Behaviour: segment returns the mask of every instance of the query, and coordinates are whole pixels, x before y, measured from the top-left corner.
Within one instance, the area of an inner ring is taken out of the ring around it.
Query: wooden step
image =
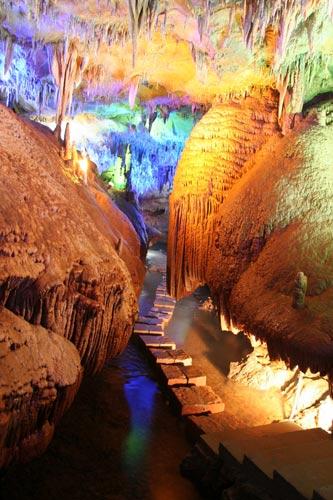
[[[215,413],[222,412],[225,406],[220,397],[215,393],[211,387],[207,386],[185,386],[171,389],[177,401],[182,416],[189,415],[207,413]]]
[[[164,336],[164,330],[162,326],[156,325],[151,325],[136,323],[134,327],[134,333],[136,334],[143,335],[147,334],[148,335],[160,336]]]
[[[191,366],[187,367],[179,365],[165,365],[161,367],[166,380],[168,386],[183,385],[187,385],[206,386],[206,377],[201,370],[195,367]]]
[[[154,358],[157,364],[166,365],[177,365],[192,366],[192,357],[188,355],[185,351],[181,349],[171,350],[156,350],[152,348],[148,350]]]
[[[176,346],[175,342],[170,339],[166,337],[162,337],[153,335],[138,335],[138,336],[147,348],[162,349],[175,350]]]
[[[333,455],[329,454],[328,458],[322,459],[316,459],[316,455],[313,456],[303,455],[301,464],[290,464],[284,467],[280,466],[278,470],[274,471],[274,477],[273,486],[275,490],[281,498],[287,498],[291,500],[310,499],[314,498],[324,498],[328,500],[333,498],[333,491],[332,487],[333,475]],[[321,491],[320,496],[318,497],[318,493],[314,493],[314,490]],[[320,443],[317,445],[321,448],[322,444]]]

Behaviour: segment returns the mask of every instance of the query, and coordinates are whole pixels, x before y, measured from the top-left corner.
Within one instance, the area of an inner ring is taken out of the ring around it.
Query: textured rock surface
[[[217,147],[215,156],[202,150],[193,157],[203,139],[221,135],[223,116],[209,128],[209,114],[217,116],[213,108],[198,125],[189,141],[176,175],[175,189],[171,202],[171,213],[169,247],[170,251],[169,267],[171,292],[177,296],[194,289],[201,283],[207,283],[226,318],[248,332],[266,340],[271,358],[281,358],[293,367],[297,363],[304,372],[308,368],[323,375],[331,372],[333,367],[332,292],[332,238],[331,223],[333,214],[332,195],[333,183],[331,153],[333,149],[331,126],[319,126],[309,121],[299,124],[297,129],[283,138],[276,134],[255,154],[243,160],[242,177],[225,162],[220,163],[222,155],[231,155],[227,128]],[[292,308],[299,273],[303,273],[307,280],[306,294],[302,308]],[[238,110],[233,117],[233,142],[236,138],[235,129],[243,115]]]
[[[79,354],[73,344],[60,336],[39,326],[31,325],[4,308],[0,307],[0,464],[0,468],[7,465],[13,460],[27,461],[44,451],[52,437],[55,424],[70,405],[80,384],[82,371]]]
[[[206,283],[206,267],[215,243],[217,225],[222,204],[236,181],[242,176],[245,163],[273,134],[278,134],[277,115],[277,96],[270,91],[256,98],[252,97],[215,106],[209,111],[195,127],[188,141],[176,171],[173,193],[170,198],[170,218],[168,248],[169,283],[172,294],[179,297],[194,290],[201,284]]]
[[[272,358],[280,357],[292,365],[298,364],[304,372],[309,367],[315,372],[328,373],[333,367],[332,292],[332,263],[330,257],[333,251],[331,224],[333,213],[332,193],[333,183],[331,154],[333,146],[331,127],[312,126],[299,132],[295,132],[283,139],[273,140],[257,155],[251,169],[236,186],[221,211],[214,264],[219,270],[219,277],[211,265],[206,276],[215,290],[221,290],[234,319],[240,324],[246,325],[246,329],[267,340],[269,352]],[[302,271],[307,277],[308,282],[304,308],[296,309],[292,307],[296,276]]]
[[[86,371],[93,373],[101,369],[108,357],[116,355],[126,346],[137,312],[137,298],[143,279],[144,268],[140,258],[140,242],[130,222],[111,201],[92,173],[88,177],[88,187],[84,185],[71,161],[63,162],[61,148],[50,132],[42,127],[23,120],[6,108],[0,106],[0,157],[2,178],[0,188],[1,205],[0,218],[0,467],[8,465],[11,461],[28,460],[43,452],[53,435],[54,426],[72,401],[79,386],[82,374],[81,362]]]
[[[139,259],[140,251],[139,241],[128,219],[114,206],[100,186],[90,177],[88,186],[83,185],[73,171],[71,162],[64,163],[60,155],[59,147],[48,132],[21,119],[6,108],[0,107],[0,154],[2,179],[0,187],[1,206],[0,221],[0,303],[31,323],[40,324],[67,338],[76,345],[86,370],[94,372],[101,368],[108,356],[116,355],[124,348],[130,335],[137,310],[136,293],[140,290],[143,274],[143,265]]]

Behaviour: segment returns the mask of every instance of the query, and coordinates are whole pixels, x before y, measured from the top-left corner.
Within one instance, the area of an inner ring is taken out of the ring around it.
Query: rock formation
[[[88,177],[88,186],[81,181],[71,161],[63,161],[61,148],[49,130],[17,117],[12,111],[0,106],[1,211],[0,216],[0,416],[0,465],[7,465],[11,460],[26,459],[42,451],[52,436],[54,426],[73,399],[81,378],[81,362],[85,371],[94,373],[102,368],[107,358],[119,354],[127,344],[137,312],[137,298],[143,279],[144,267],[140,257],[140,243],[132,225],[123,213],[113,204],[108,195],[92,173]]]
[[[208,128],[209,113],[199,124],[188,144],[176,175],[175,192],[172,198],[169,247],[171,256],[169,263],[171,292],[178,296],[202,283],[207,283],[225,316],[243,329],[266,341],[271,358],[281,358],[291,367],[298,365],[304,372],[309,368],[315,373],[330,374],[333,366],[332,293],[332,265],[330,257],[333,251],[330,225],[333,214],[332,193],[333,185],[331,152],[333,147],[331,126],[321,126],[306,120],[284,138],[276,134],[244,165],[242,177],[225,168],[217,156],[197,154],[198,160],[191,160],[200,145],[198,134],[214,137],[214,127]],[[292,307],[297,273],[307,277],[307,287],[302,288],[302,308]],[[218,149],[222,155],[230,154],[227,139]],[[224,117],[216,125],[217,135]],[[222,189],[228,189],[226,197]],[[217,180],[211,185],[213,176]]]
[[[176,171],[173,193],[170,198],[170,229],[168,247],[170,290],[174,296],[179,297],[206,283],[206,270],[215,242],[217,225],[222,204],[236,181],[242,176],[245,163],[273,134],[279,134],[277,119],[277,95],[270,91],[255,97],[249,97],[214,106],[210,110],[195,127],[187,143]]]
[[[6,466],[13,460],[27,461],[44,451],[52,437],[55,425],[59,420],[64,412],[70,405],[80,384],[82,371],[79,354],[72,343],[60,336],[39,326],[31,325],[1,306],[0,314],[0,468]]]

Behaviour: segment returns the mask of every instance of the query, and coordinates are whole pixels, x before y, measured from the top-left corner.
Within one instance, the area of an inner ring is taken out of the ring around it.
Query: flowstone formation
[[[19,117],[1,105],[0,110],[1,203],[0,226],[0,262],[1,348],[4,354],[0,356],[1,390],[0,418],[1,422],[1,438],[0,465],[7,465],[11,460],[28,459],[42,451],[52,436],[54,426],[71,402],[78,388],[82,370],[94,374],[101,369],[107,359],[120,353],[127,344],[137,313],[137,298],[143,281],[144,267],[140,257],[140,241],[129,220],[115,206],[92,172],[87,177],[85,185],[72,160],[65,161],[61,158],[65,153],[49,130]]]
[[[247,98],[213,106],[210,110],[195,127],[187,143],[177,168],[173,192],[170,198],[170,226],[168,246],[169,285],[171,293],[176,297],[180,297],[206,283],[207,266],[212,257],[222,204],[228,196],[234,185],[243,175],[246,162],[271,136],[280,134],[278,123],[277,110],[278,105],[277,94],[271,91],[267,91]]]
[[[333,208],[331,201],[332,183],[331,154],[333,146],[331,125],[326,125],[322,118],[319,126],[313,113],[285,137],[274,136],[243,166],[243,175],[238,179],[233,179],[225,200],[214,209],[214,190],[205,196],[198,188],[200,184],[187,178],[181,163],[176,176],[176,189],[172,199],[172,218],[170,224],[170,245],[179,244],[169,261],[171,291],[177,295],[188,292],[200,283],[207,283],[227,323],[232,323],[266,341],[271,359],[282,359],[292,367],[297,365],[304,371],[309,370],[332,376],[333,346],[332,317],[330,304],[332,292],[332,272],[329,255],[333,252],[330,225]],[[203,230],[204,226],[199,217],[193,223],[189,220],[188,197],[198,206],[210,207],[206,212],[206,224],[215,229],[213,239]],[[194,168],[199,178],[210,177],[211,167],[203,162]],[[228,171],[215,169],[215,174],[221,186],[228,185],[230,176]],[[302,307],[295,307],[295,296],[302,301]],[[186,150],[181,161],[186,162],[188,157]],[[190,138],[188,149],[193,149]],[[177,197],[179,191],[184,195]]]
[[[1,373],[0,396],[0,468],[7,466],[12,461],[28,461],[43,452],[52,438],[55,426],[72,402],[81,381],[82,369],[79,355],[74,345],[63,337],[45,329],[40,326],[32,325],[2,307],[0,311],[0,367]]]

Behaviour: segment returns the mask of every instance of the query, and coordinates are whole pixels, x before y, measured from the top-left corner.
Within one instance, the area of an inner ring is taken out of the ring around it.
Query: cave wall
[[[118,355],[127,345],[137,314],[137,302],[144,276],[144,265],[140,258],[140,241],[130,221],[114,204],[92,171],[88,174],[88,185],[84,184],[75,164],[70,160],[64,162],[62,147],[47,128],[23,119],[4,106],[0,106],[0,152],[1,172],[0,195],[1,200],[0,225],[0,468],[16,460],[27,460],[43,451],[52,437],[54,426],[71,403],[78,389],[83,372],[94,373],[101,370],[108,358]]]

